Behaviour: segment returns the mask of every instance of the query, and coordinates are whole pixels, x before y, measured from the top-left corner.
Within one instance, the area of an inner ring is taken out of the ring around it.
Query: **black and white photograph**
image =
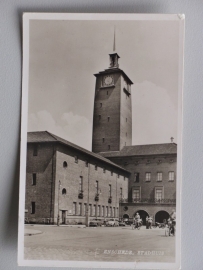
[[[180,269],[181,186],[182,180],[181,170],[182,158],[182,106],[183,84],[184,14],[105,14],[23,13],[23,78],[21,122],[20,200],[19,207],[18,265],[35,266],[58,266],[71,267],[149,269]]]

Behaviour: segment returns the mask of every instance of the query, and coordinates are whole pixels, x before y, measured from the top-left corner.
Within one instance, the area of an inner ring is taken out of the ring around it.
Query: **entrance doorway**
[[[163,210],[162,211],[158,211],[155,216],[155,222],[163,223],[164,219],[168,220],[169,217],[169,213]]]
[[[64,210],[62,210],[62,224],[65,224],[66,220],[66,211]]]
[[[150,215],[145,211],[143,210],[138,210],[140,211],[136,211],[136,212],[134,215],[135,217],[136,213],[140,213],[139,214],[141,219],[142,219],[143,223],[143,225],[146,225],[146,217]]]

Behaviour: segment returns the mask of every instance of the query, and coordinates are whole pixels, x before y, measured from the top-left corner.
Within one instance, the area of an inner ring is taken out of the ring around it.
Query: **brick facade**
[[[118,217],[119,211],[119,201],[121,194],[121,187],[123,196],[128,196],[128,181],[129,173],[123,169],[104,161],[82,152],[77,149],[71,148],[63,144],[46,142],[38,144],[38,152],[37,156],[33,156],[34,147],[34,143],[28,143],[27,152],[27,168],[26,191],[26,200],[25,207],[27,210],[26,217],[33,222],[41,223],[49,221],[56,224],[58,213],[60,216],[60,222],[71,223],[78,221],[85,223],[85,204],[88,205],[88,201],[92,209],[89,209],[90,219],[96,217],[94,210],[97,205],[97,217],[105,218]],[[32,184],[32,178],[34,172],[37,176],[36,186]],[[31,205],[33,201],[35,204],[35,213],[31,214]],[[111,185],[111,193],[112,199],[109,204],[109,185]],[[99,194],[99,200],[95,201],[97,190]],[[82,188],[82,198],[78,196]],[[80,179],[82,179],[82,186],[80,189]],[[98,190],[96,187],[96,181],[98,181]],[[74,210],[76,207],[76,213]],[[108,207],[108,216],[107,214]]]
[[[120,69],[109,69],[96,75],[95,99],[94,102],[93,127],[92,147],[92,151],[96,153],[104,151],[117,151],[121,150],[123,146],[132,144],[132,120],[131,99],[131,95],[126,92],[123,88],[129,88],[130,92],[130,85],[133,83],[123,75]],[[106,86],[104,85],[104,81],[106,76],[110,76],[114,79],[112,85]],[[126,82],[127,86],[123,83]]]

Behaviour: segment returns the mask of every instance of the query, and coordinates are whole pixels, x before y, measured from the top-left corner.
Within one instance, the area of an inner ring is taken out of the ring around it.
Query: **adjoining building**
[[[114,51],[110,56],[110,68],[96,74],[96,80],[93,119],[92,152],[88,151],[57,136],[48,132],[28,132],[27,154],[26,199],[26,218],[35,220],[37,222],[44,222],[48,220],[52,223],[60,222],[65,223],[81,222],[88,224],[88,217],[105,218],[115,217],[132,219],[136,212],[140,213],[144,223],[147,215],[153,216],[155,222],[163,222],[176,207],[176,181],[177,145],[173,142],[164,144],[144,145],[132,145],[132,122],[131,87],[133,83],[123,70],[119,68],[118,60],[120,56]]]
[[[50,133],[46,132],[29,132],[27,143],[27,162],[26,185],[26,200],[25,204],[26,214],[26,218],[29,222],[42,223],[56,223],[59,215],[60,223],[67,224],[78,222],[86,223],[87,216],[94,218],[102,218],[119,217],[119,201],[122,196],[127,196],[128,190],[128,180],[130,173],[125,169],[105,158],[97,154],[91,152]]]
[[[177,152],[177,145],[174,143],[169,143],[165,144],[143,145],[126,146],[120,151],[101,153],[100,154],[122,167],[131,172],[129,179],[128,192],[128,198],[121,198],[120,218],[131,218],[135,216],[138,211],[145,225],[147,215],[148,216],[152,216],[154,221],[157,222],[162,223],[164,219],[168,219],[169,215],[176,207],[176,174]]]

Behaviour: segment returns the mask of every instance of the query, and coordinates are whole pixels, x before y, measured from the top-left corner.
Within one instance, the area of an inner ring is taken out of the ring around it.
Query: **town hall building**
[[[96,74],[96,80],[93,119],[92,152],[78,146],[47,131],[28,132],[27,149],[26,199],[25,206],[27,220],[38,223],[55,223],[72,224],[78,222],[88,225],[89,221],[94,218],[108,219],[113,217],[123,219],[132,219],[138,211],[145,224],[146,216],[152,216],[154,221],[163,222],[176,207],[176,182],[177,146],[172,139],[170,143],[160,144],[132,145],[132,121],[131,88],[133,83],[123,70],[119,68],[119,56],[115,51],[109,55],[110,61],[109,68]]]

